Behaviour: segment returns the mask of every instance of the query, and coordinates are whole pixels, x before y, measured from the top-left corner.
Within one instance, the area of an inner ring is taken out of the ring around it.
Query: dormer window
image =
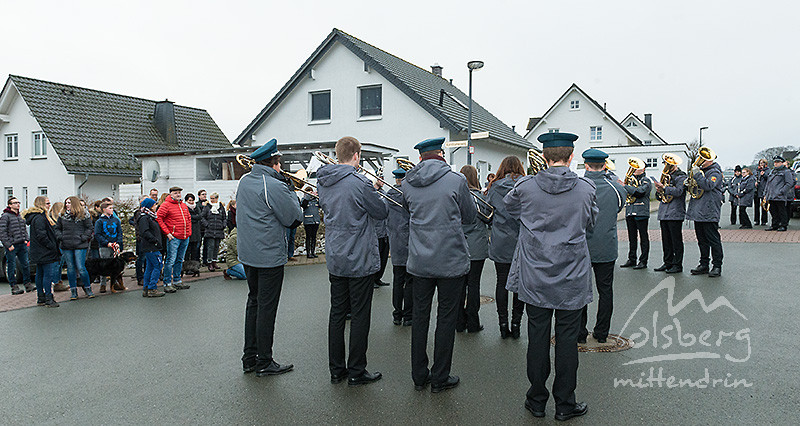
[[[571,100],[570,103],[570,110],[578,110],[580,107],[579,100]]]

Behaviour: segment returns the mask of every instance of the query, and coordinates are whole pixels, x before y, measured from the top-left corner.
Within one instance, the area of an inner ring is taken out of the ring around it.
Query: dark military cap
[[[425,140],[415,145],[413,148],[419,150],[420,154],[425,152],[437,150],[441,150],[444,142],[445,138],[442,137],[438,138],[434,138]]]
[[[742,169],[740,165],[736,165],[734,169],[735,173],[736,171],[741,172],[742,170]]]
[[[595,163],[604,163],[607,157],[608,159],[608,154],[598,149],[590,148],[592,149],[588,149],[582,153],[582,157],[584,158],[584,162]]]
[[[552,133],[545,133],[539,136],[537,140],[543,144],[543,148],[566,147],[574,147],[574,141],[578,139],[577,135],[569,133],[554,132]]]
[[[402,169],[403,168],[399,168],[397,169],[392,171],[392,173],[396,179],[402,179],[404,178],[406,174],[406,170]]]
[[[257,162],[260,161],[265,160],[277,155],[281,155],[277,148],[277,140],[273,138],[269,141],[257,149],[250,157],[253,160]]]
[[[777,155],[773,157],[773,162],[784,162],[786,161],[782,156],[778,155]]]

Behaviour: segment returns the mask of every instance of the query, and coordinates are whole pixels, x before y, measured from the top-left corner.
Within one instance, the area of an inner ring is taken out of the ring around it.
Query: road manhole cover
[[[635,344],[631,340],[615,334],[609,334],[606,343],[600,343],[590,334],[587,338],[587,343],[583,344],[578,343],[578,352],[585,352],[606,353],[623,351],[631,348]],[[555,337],[551,337],[551,345],[555,345]]]
[[[482,305],[489,304],[494,302],[494,298],[488,296],[482,295],[480,297],[480,305]]]

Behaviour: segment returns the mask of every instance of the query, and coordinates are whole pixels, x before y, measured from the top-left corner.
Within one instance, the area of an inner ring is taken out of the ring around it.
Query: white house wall
[[[628,131],[638,138],[644,143],[651,140],[652,144],[663,144],[659,137],[655,135],[653,131],[646,127],[643,123],[638,120],[634,119],[633,117],[629,117],[621,123]],[[634,123],[636,126],[629,126],[630,123]]]
[[[142,159],[143,168],[147,167],[147,163],[151,161],[158,161],[160,166],[160,176],[156,182],[151,182],[150,177],[142,176],[142,190],[148,192],[152,188],[156,188],[160,193],[167,192],[170,187],[177,186],[183,189],[183,194],[192,193],[196,195],[200,189],[205,189],[209,194],[216,192],[220,194],[220,200],[226,203],[235,196],[238,180],[196,180],[197,173],[196,164],[198,158],[211,158],[215,156],[164,156],[162,157],[147,157]]]

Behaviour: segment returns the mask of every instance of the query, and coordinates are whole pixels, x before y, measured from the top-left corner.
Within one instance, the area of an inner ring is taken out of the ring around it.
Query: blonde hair
[[[49,198],[46,196],[37,196],[34,200],[34,206],[42,210],[45,214],[45,216],[50,224],[50,225],[54,225],[55,223],[51,217],[49,213],[49,209],[47,205]]]
[[[73,217],[73,218],[78,219],[82,219],[85,215],[85,208],[81,205],[80,200],[77,196],[69,196],[65,201],[65,206],[68,199],[70,203],[69,211]]]

